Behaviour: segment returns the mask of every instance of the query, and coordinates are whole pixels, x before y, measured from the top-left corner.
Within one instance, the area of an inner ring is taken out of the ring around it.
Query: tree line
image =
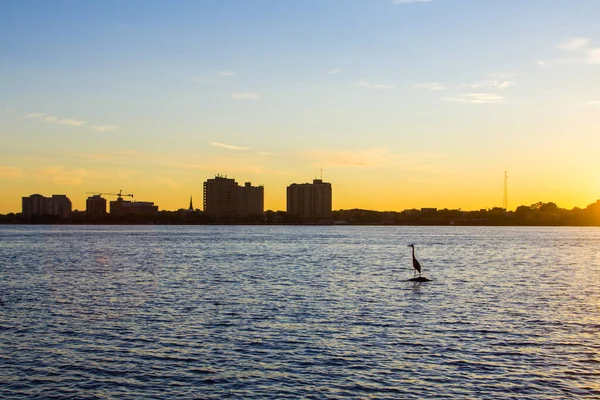
[[[464,211],[457,209],[413,209],[400,212],[384,212],[355,209],[334,211],[334,220],[344,221],[348,224],[406,225],[485,225],[528,226],[600,226],[600,200],[582,209],[577,207],[570,210],[561,208],[552,202],[546,203],[540,202],[527,206],[523,205],[518,207],[515,211],[507,211],[501,208],[494,208],[486,210],[470,211]]]

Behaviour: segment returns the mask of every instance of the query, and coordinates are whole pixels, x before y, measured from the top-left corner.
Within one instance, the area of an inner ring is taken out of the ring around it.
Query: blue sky
[[[597,131],[600,109],[600,31],[598,1],[507,0],[357,1],[221,1],[3,1],[0,5],[0,148],[0,183],[12,189],[0,197],[0,212],[18,211],[20,196],[36,192],[68,194],[81,209],[87,191],[115,191],[124,186],[171,210],[192,194],[201,199],[201,182],[219,173],[265,185],[266,208],[285,209],[285,185],[312,179],[323,167],[325,178],[334,184],[334,208],[402,209],[412,207],[486,208],[501,204],[503,171],[508,168],[514,205],[553,200],[563,207],[583,206],[596,200],[600,182]],[[385,195],[375,199],[367,194],[382,191]]]

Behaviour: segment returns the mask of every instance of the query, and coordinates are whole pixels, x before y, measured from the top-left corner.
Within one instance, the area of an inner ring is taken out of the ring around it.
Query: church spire
[[[193,211],[194,210],[192,200],[192,196],[190,196],[190,200],[189,211]]]

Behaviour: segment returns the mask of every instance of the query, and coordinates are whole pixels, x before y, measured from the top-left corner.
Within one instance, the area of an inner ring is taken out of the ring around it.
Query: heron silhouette
[[[421,277],[421,266],[419,262],[415,257],[415,249],[413,244],[407,246],[412,248],[412,262],[414,270],[414,275],[413,279],[417,278],[416,277],[416,273],[418,272],[419,273],[419,277]]]

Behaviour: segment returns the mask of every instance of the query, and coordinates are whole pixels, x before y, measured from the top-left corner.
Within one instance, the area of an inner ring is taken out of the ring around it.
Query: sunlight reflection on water
[[[0,231],[0,381],[0,397],[163,398],[167,397],[242,398],[335,398],[345,396],[365,398],[559,398],[600,395],[599,374],[600,228],[374,227],[251,227],[243,226],[145,227],[1,226]],[[416,286],[404,280],[412,276],[409,243],[416,243],[416,255],[432,282]]]

